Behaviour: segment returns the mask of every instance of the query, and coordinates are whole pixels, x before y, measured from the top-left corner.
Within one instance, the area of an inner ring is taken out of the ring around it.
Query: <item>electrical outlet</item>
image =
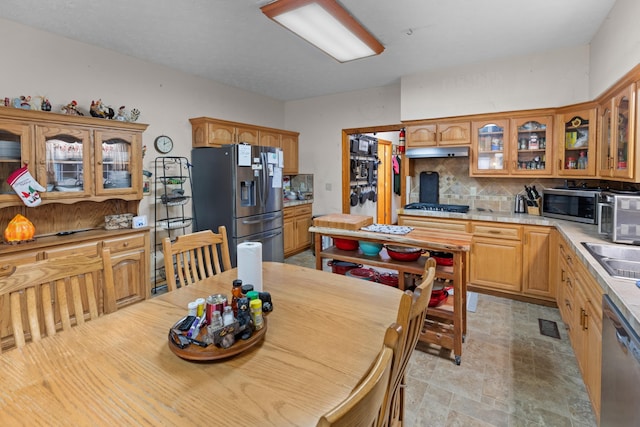
[[[471,196],[475,196],[477,193],[477,188],[475,187],[470,187],[469,189],[469,193]]]

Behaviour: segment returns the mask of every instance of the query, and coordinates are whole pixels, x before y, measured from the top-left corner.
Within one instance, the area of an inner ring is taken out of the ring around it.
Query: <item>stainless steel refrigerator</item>
[[[264,147],[241,144],[233,144],[215,148],[196,148],[192,149],[193,206],[196,231],[210,229],[215,232],[221,224],[227,228],[232,265],[237,266],[236,248],[239,243],[250,241],[262,243],[262,253],[263,261],[284,262],[283,233],[283,213],[282,172],[278,150],[272,147]]]

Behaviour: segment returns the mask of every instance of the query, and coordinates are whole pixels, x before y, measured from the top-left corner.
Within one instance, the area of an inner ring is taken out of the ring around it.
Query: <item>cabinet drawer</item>
[[[310,204],[305,204],[307,205],[302,205],[295,207],[295,214],[296,216],[301,215],[311,215],[312,213],[312,205]]]
[[[421,218],[413,216],[404,216],[400,215],[398,221],[398,225],[405,226],[418,227],[428,229],[438,230],[439,231],[444,230],[462,232],[468,232],[469,224],[467,221],[457,220],[447,220],[428,218],[427,217]]]
[[[283,219],[289,219],[294,217],[295,215],[295,207],[288,207],[283,209]]]
[[[44,252],[45,258],[49,259],[52,258],[68,256],[73,255],[80,255],[91,256],[98,255],[99,251],[99,242],[91,242],[89,243],[79,244],[75,245],[63,246],[55,248],[45,250]]]
[[[475,237],[483,236],[481,237],[499,238],[515,240],[521,240],[522,226],[512,225],[514,226],[499,224],[501,225],[493,224],[478,224],[472,223],[472,232]]]
[[[109,248],[111,253],[115,253],[129,250],[143,247],[145,242],[144,235],[139,235],[135,236],[129,236],[121,238],[116,239],[104,240],[104,247]]]

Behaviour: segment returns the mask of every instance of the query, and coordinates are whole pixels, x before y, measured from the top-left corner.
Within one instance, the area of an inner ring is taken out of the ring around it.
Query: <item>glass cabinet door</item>
[[[62,128],[42,126],[36,126],[36,146],[38,162],[37,169],[37,179],[48,190],[42,195],[43,199],[75,198],[91,194],[90,135],[88,129],[78,128]]]
[[[558,174],[562,176],[594,176],[596,168],[595,161],[595,137],[594,133],[596,118],[595,109],[591,109],[577,112],[570,112],[559,116],[564,133],[564,142],[558,142]]]
[[[610,175],[612,164],[612,158],[611,154],[612,148],[612,125],[611,120],[612,112],[611,103],[602,106],[600,117],[600,129],[599,148],[598,171],[599,175],[604,176]]]
[[[513,124],[516,131],[515,135],[511,142],[513,155],[512,174],[535,175],[550,174],[552,168],[548,158],[552,144],[552,117],[537,117],[533,118],[514,119]]]
[[[138,170],[135,159],[141,156],[140,135],[123,131],[95,131],[95,148],[96,166],[95,170],[96,188],[96,194],[101,195],[126,194],[137,194],[142,195],[142,171]]]
[[[25,165],[29,165],[30,171],[34,172],[31,168],[33,157],[31,151],[30,127],[27,125],[23,125],[12,123],[0,122],[0,200],[11,203],[17,201],[18,197],[12,187],[7,183],[7,179],[11,173]]]
[[[509,132],[508,131],[508,120],[495,120],[491,121],[472,122],[472,152],[471,175],[498,175],[508,173],[508,153],[507,144]]]
[[[631,94],[626,91],[614,99],[614,107],[617,114],[615,122],[613,124],[615,127],[615,150],[611,153],[613,156],[613,175],[619,177],[630,178],[632,174],[633,147],[630,143],[632,136],[630,132],[631,121]]]

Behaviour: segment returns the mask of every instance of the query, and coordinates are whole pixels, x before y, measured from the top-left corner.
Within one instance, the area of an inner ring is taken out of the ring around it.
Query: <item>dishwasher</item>
[[[602,357],[601,398],[601,414],[600,427],[624,427],[640,425],[640,338],[632,329],[619,310],[607,295],[603,295]]]

